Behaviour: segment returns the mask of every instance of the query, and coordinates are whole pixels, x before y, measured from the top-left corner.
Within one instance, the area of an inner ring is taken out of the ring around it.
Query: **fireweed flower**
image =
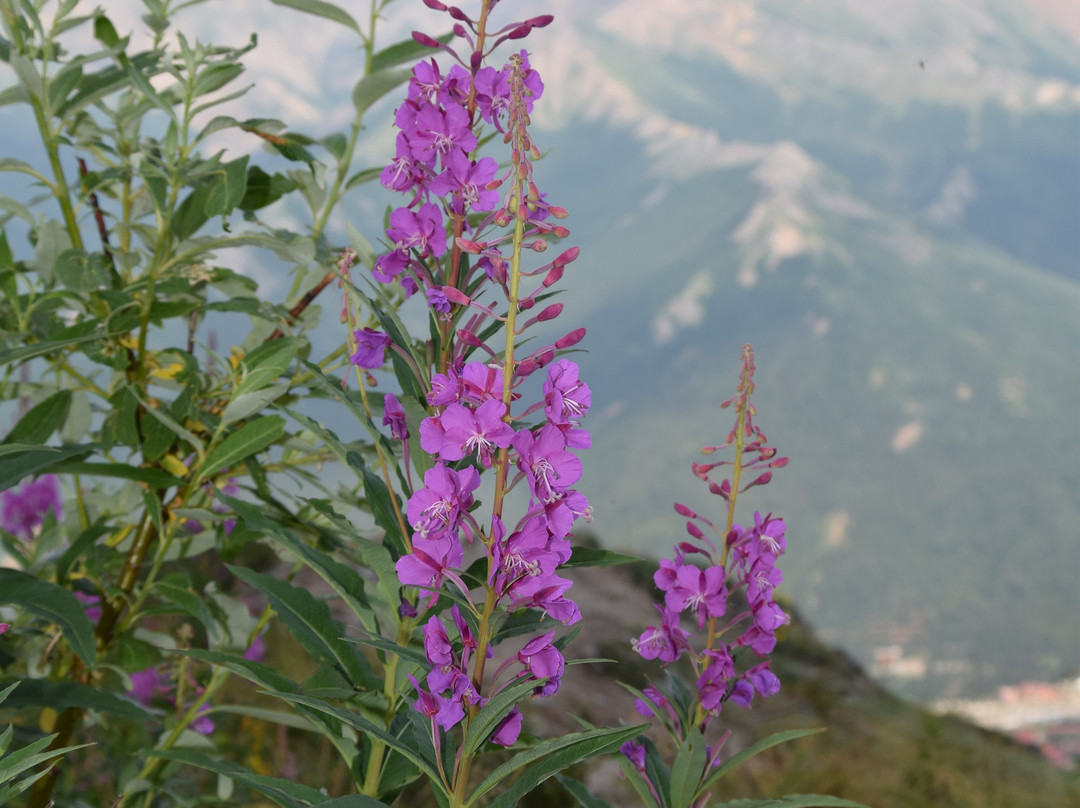
[[[487,699],[483,664],[492,653],[488,628],[474,634],[469,621],[499,612],[533,609],[567,625],[580,619],[580,610],[567,595],[572,583],[557,572],[571,556],[570,537],[575,521],[592,516],[587,499],[574,488],[582,477],[582,464],[572,450],[587,448],[592,442],[580,423],[591,405],[591,393],[579,376],[577,365],[555,355],[582,337],[580,329],[524,360],[513,356],[513,340],[503,354],[484,343],[497,330],[484,321],[504,316],[486,295],[510,295],[511,282],[527,284],[538,275],[535,289],[522,288],[510,301],[506,327],[515,337],[535,322],[551,321],[562,309],[549,307],[522,325],[511,318],[529,309],[559,279],[578,250],[566,251],[547,265],[528,271],[516,259],[527,249],[542,253],[545,239],[566,237],[569,230],[546,222],[567,213],[550,205],[532,178],[533,161],[540,156],[527,131],[528,117],[544,86],[522,50],[500,69],[483,65],[482,54],[476,50],[446,71],[433,59],[415,64],[405,99],[395,111],[395,155],[380,177],[383,185],[408,197],[408,203],[390,213],[385,252],[375,263],[372,276],[381,283],[400,282],[408,295],[423,291],[431,313],[436,357],[424,379],[429,415],[419,423],[419,447],[437,461],[424,474],[424,485],[409,496],[405,510],[412,550],[395,562],[401,584],[429,591],[420,608],[434,608],[443,586],[452,583],[471,605],[475,601],[464,579],[465,545],[480,536],[488,564],[484,610],[451,608],[452,628],[439,613],[426,616],[422,630],[428,671],[423,679],[411,678],[416,695],[414,709],[431,720],[436,750],[440,742],[435,728],[451,729]],[[508,662],[520,666],[516,676],[537,679],[536,696],[551,695],[559,688],[565,663],[551,630],[525,643]],[[500,505],[491,512],[490,530],[485,532],[477,518],[474,497],[483,469],[497,467],[497,502],[521,478],[531,494],[525,514],[507,530]],[[531,372],[550,363],[542,400],[518,407],[520,385]],[[485,124],[505,134],[512,165],[501,173],[500,160],[476,154],[479,144],[496,143]],[[521,731],[522,715],[515,707],[492,732],[491,742],[513,744]],[[384,423],[400,441],[398,422],[400,402],[386,396]],[[501,30],[518,37],[551,21],[544,15]],[[376,345],[365,349],[371,363],[383,358]],[[543,412],[543,422],[527,426],[524,419]],[[454,29],[475,49],[463,24]],[[416,41],[432,45],[432,38],[415,33]],[[468,760],[454,776],[468,777]],[[455,8],[455,23],[469,18]],[[477,311],[459,319],[465,306]],[[474,360],[485,353],[491,364]]]
[[[350,357],[350,362],[358,367],[366,369],[375,369],[381,367],[385,360],[385,351],[391,342],[391,338],[387,335],[369,328],[364,328],[353,332],[357,345],[357,349]]]
[[[16,489],[10,489],[0,492],[0,528],[27,542],[33,539],[35,531],[42,525],[47,514],[51,511],[56,520],[62,519],[62,507],[58,477],[46,473],[34,480],[28,480]]]
[[[766,698],[779,692],[780,680],[771,670],[768,656],[775,648],[777,630],[788,622],[788,616],[774,600],[775,589],[784,579],[776,563],[786,550],[785,521],[755,512],[753,525],[744,527],[734,522],[734,508],[738,496],[754,486],[769,483],[771,471],[760,472],[750,483],[740,483],[740,475],[752,469],[774,469],[787,464],[787,458],[778,458],[752,419],[753,355],[748,345],[743,353],[743,370],[737,395],[723,406],[734,404],[738,419],[725,445],[734,447],[735,461],[693,465],[693,472],[726,502],[727,520],[723,529],[681,504],[674,509],[689,520],[686,528],[691,540],[676,544],[673,558],[662,560],[653,577],[656,587],[664,594],[661,625],[648,627],[630,644],[643,657],[669,663],[685,655],[690,659],[697,694],[688,715],[703,733],[711,719],[720,714],[726,701],[748,708],[756,696]],[[666,710],[672,699],[659,687],[651,684],[644,692],[653,705]],[[628,746],[622,750],[641,773],[644,751]],[[707,632],[702,640],[683,629],[680,617],[694,615],[697,632]],[[710,472],[722,466],[731,466],[732,476],[719,484],[709,479]],[[729,618],[730,605],[736,592],[746,608]],[[642,715],[653,716],[656,708],[639,698],[636,708]],[[714,764],[718,747],[713,746],[708,753]],[[715,543],[706,536],[710,531],[723,540]],[[707,447],[705,454],[725,447]],[[679,727],[681,737],[690,727]],[[572,390],[569,384],[555,389]],[[746,660],[760,659],[747,667]]]

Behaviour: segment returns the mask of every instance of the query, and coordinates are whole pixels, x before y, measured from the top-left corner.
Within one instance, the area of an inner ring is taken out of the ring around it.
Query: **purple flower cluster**
[[[676,503],[675,511],[688,519],[685,527],[692,540],[678,543],[673,559],[662,559],[653,581],[664,594],[663,604],[656,607],[661,615],[660,625],[647,627],[631,645],[641,656],[668,664],[687,656],[694,672],[696,695],[694,712],[681,718],[660,688],[650,685],[636,703],[637,712],[647,717],[659,714],[662,721],[681,733],[689,732],[688,720],[704,732],[711,719],[719,715],[726,701],[748,708],[755,696],[768,697],[779,692],[780,682],[770,668],[769,654],[776,648],[776,631],[790,619],[774,599],[775,588],[784,580],[776,563],[786,548],[784,520],[755,513],[753,525],[743,527],[733,521],[736,498],[752,487],[769,483],[773,470],[787,465],[787,458],[780,458],[753,422],[754,409],[749,399],[753,388],[753,355],[748,345],[743,354],[743,371],[738,395],[721,406],[735,405],[738,421],[722,447],[705,447],[706,455],[734,444],[735,460],[693,465],[693,470],[727,505],[727,524],[721,529],[686,506]],[[646,749],[640,744],[630,743],[622,750],[640,772]],[[709,479],[709,473],[720,466],[732,466],[732,476],[718,484]],[[694,643],[693,633],[684,628],[683,615],[693,617],[698,632],[705,631],[704,642]],[[754,469],[767,468],[752,481],[740,487],[742,473]],[[723,538],[721,551],[709,538],[706,530]],[[745,664],[745,650],[752,652],[752,664]],[[730,614],[734,604],[746,604],[735,614]],[[714,762],[716,749],[709,753]]]
[[[579,380],[576,364],[560,359],[549,366],[544,388],[545,400],[529,409],[543,409],[548,418],[541,426],[515,430],[505,420],[506,407],[494,394],[502,389],[502,371],[473,362],[433,383],[428,402],[440,402],[436,413],[420,423],[421,447],[440,459],[425,474],[424,485],[408,499],[406,511],[412,534],[412,552],[396,561],[400,582],[430,592],[425,606],[433,607],[445,582],[451,582],[464,597],[471,600],[470,588],[461,577],[466,547],[479,535],[489,559],[488,586],[494,594],[494,606],[509,611],[525,608],[536,609],[562,623],[571,624],[581,619],[577,605],[565,595],[572,584],[556,572],[571,556],[569,533],[575,520],[591,515],[587,499],[573,488],[582,475],[581,460],[569,449],[587,447],[591,441],[578,422],[592,403],[589,387]],[[461,650],[455,653],[446,624],[439,615],[432,615],[424,626],[425,653],[431,669],[424,686],[414,680],[418,696],[416,708],[446,730],[464,719],[466,705],[479,703],[481,695],[467,672],[476,644],[474,634],[455,604],[450,613]],[[467,458],[489,466],[494,449],[507,450],[518,471],[517,478],[529,487],[529,510],[509,532],[499,516],[494,516],[487,536],[469,512],[480,477],[475,464],[456,469],[450,464]],[[554,631],[531,640],[498,671],[517,663],[516,677],[538,680],[536,695],[547,696],[558,690],[564,666],[563,657],[553,643]],[[520,730],[521,716],[515,708],[493,734],[495,743],[512,744]]]
[[[533,181],[533,162],[540,157],[527,129],[533,106],[543,93],[543,83],[522,49],[498,69],[482,62],[503,40],[520,39],[553,19],[542,15],[491,32],[486,26],[495,2],[485,2],[479,21],[436,0],[424,4],[452,16],[455,35],[468,46],[465,57],[423,33],[413,32],[415,41],[449,53],[455,63],[445,72],[433,58],[415,65],[405,100],[395,111],[396,155],[380,176],[383,185],[408,197],[407,203],[390,213],[386,252],[376,261],[372,274],[379,282],[400,284],[408,296],[423,290],[440,340],[428,349],[434,360],[430,374],[417,376],[425,389],[429,415],[418,424],[419,446],[436,461],[407,501],[408,552],[395,562],[400,583],[421,590],[418,604],[402,603],[401,614],[421,618],[418,609],[431,610],[424,624],[424,650],[430,670],[422,681],[414,678],[415,708],[431,720],[435,744],[439,728],[450,731],[497,691],[499,682],[536,681],[535,696],[549,696],[558,690],[565,664],[552,630],[529,640],[485,682],[484,663],[491,654],[489,623],[496,614],[531,609],[566,625],[580,620],[580,611],[567,595],[571,582],[557,571],[571,557],[570,534],[576,519],[592,516],[587,499],[575,488],[583,473],[576,452],[592,443],[580,424],[592,401],[575,363],[557,356],[585,336],[579,328],[521,358],[513,356],[514,340],[530,326],[557,318],[563,305],[551,304],[521,323],[516,316],[532,309],[579,254],[573,247],[536,269],[522,268],[522,252],[544,253],[550,240],[567,237],[569,230],[552,222],[566,217],[566,210],[548,203]],[[382,366],[391,338],[370,328],[356,331],[353,363],[368,370]],[[384,397],[384,424],[399,441],[407,464],[409,428],[400,400],[390,393]],[[474,494],[486,469],[496,477],[490,524],[482,526],[475,515]],[[466,557],[482,551],[487,563],[482,609],[474,604],[474,581],[465,583]],[[503,514],[504,494],[519,484],[529,493],[526,512],[514,523]],[[520,732],[521,716],[515,707],[493,733],[495,743],[512,744]],[[544,368],[543,401],[519,405],[524,379]],[[481,145],[500,136],[510,153],[501,172],[499,160],[478,154]],[[503,352],[491,348],[480,335],[499,331],[488,323],[500,322],[509,340]],[[454,597],[449,622],[436,606],[448,586]],[[519,289],[522,278],[538,278],[532,291]],[[543,412],[543,423],[528,426],[526,419]],[[497,302],[483,300],[489,289]]]
[[[62,507],[59,482],[55,475],[45,474],[34,480],[28,480],[16,489],[10,489],[0,492],[0,528],[22,540],[28,542],[33,539],[35,531],[42,525],[47,514],[52,511],[54,518],[58,520],[62,518]]]

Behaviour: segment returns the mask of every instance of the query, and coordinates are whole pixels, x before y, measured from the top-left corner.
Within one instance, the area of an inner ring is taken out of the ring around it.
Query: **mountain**
[[[756,509],[782,514],[790,524],[786,587],[824,636],[869,665],[879,647],[894,645],[928,662],[926,678],[891,683],[921,697],[985,690],[1003,682],[1074,675],[1080,670],[1080,630],[1066,616],[1080,612],[1074,577],[1080,566],[1080,417],[1080,235],[1080,15],[1072,4],[796,2],[622,2],[557,4],[555,27],[529,42],[548,87],[538,113],[540,146],[552,154],[537,170],[541,188],[570,209],[573,238],[584,250],[569,280],[566,321],[591,326],[580,361],[594,392],[593,448],[585,458],[597,534],[609,545],[667,554],[682,531],[671,502],[720,511],[688,471],[699,447],[724,440],[731,418],[717,406],[734,391],[740,345],[753,342],[758,356],[758,423],[793,464],[745,498],[744,520]]]

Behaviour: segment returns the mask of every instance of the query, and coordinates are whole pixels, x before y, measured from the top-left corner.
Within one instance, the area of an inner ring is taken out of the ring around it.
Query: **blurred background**
[[[571,240],[584,251],[567,273],[563,326],[590,329],[577,360],[594,395],[583,489],[596,511],[591,531],[603,545],[662,557],[683,534],[672,501],[718,515],[721,506],[689,472],[701,446],[723,442],[732,420],[718,405],[734,392],[740,347],[750,341],[756,348],[758,423],[792,465],[745,499],[744,521],[758,508],[788,520],[784,591],[823,638],[855,659],[892,692],[930,704],[946,699],[1003,704],[1040,693],[1054,717],[1080,716],[1073,680],[1080,676],[1080,224],[1080,6],[1072,0],[554,0],[529,6],[504,0],[503,17],[552,11],[556,22],[526,43],[546,86],[533,123],[544,158],[535,176],[549,200],[570,209]],[[350,93],[362,66],[353,36],[342,26],[253,0],[198,4],[181,18],[201,39],[239,45],[257,29],[260,45],[245,60],[252,89],[233,115],[273,116],[316,138],[341,128],[353,117]],[[378,37],[387,45],[416,28],[441,34],[446,17],[401,0],[389,6]],[[349,223],[375,243],[390,198],[366,185],[348,205]],[[371,167],[384,166],[394,150],[388,99],[362,147]],[[5,153],[36,160],[33,128],[0,107]],[[269,260],[244,267],[271,297],[285,295],[291,281]],[[106,9],[121,32],[144,37],[135,0],[116,0]],[[323,300],[327,344],[343,339],[330,298]],[[247,153],[251,136],[230,134],[217,145]]]

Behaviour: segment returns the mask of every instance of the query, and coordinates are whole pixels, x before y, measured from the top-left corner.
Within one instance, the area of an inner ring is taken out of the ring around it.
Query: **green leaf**
[[[382,690],[383,683],[374,675],[365,659],[344,638],[345,630],[341,623],[333,619],[327,604],[302,587],[296,587],[283,580],[245,568],[229,565],[229,569],[238,577],[268,597],[274,610],[300,643],[307,649],[318,664],[335,666],[353,686],[360,685],[371,690]]]
[[[581,546],[575,546],[572,550],[571,558],[562,566],[567,567],[587,567],[592,566],[605,567],[633,563],[643,560],[636,556],[603,549]]]
[[[753,799],[742,799],[720,803],[714,803],[710,808],[869,808],[864,804],[845,799],[822,795],[789,795],[779,798]]]
[[[305,696],[286,693],[272,692],[268,694],[298,705],[303,705],[333,717],[365,734],[373,736],[412,762],[429,778],[432,789],[446,794],[441,784],[441,779],[434,765],[421,755],[408,743],[358,714],[339,708],[334,707],[323,701]]]
[[[589,793],[586,787],[578,781],[561,774],[556,774],[555,778],[577,801],[578,805],[582,808],[610,808],[609,804],[604,800]]]
[[[463,740],[462,755],[470,756],[488,739],[500,723],[511,711],[514,706],[537,687],[541,685],[543,681],[530,680],[512,684],[505,687],[487,701],[469,725]]]
[[[412,75],[412,71],[408,69],[397,69],[393,70],[384,70],[363,76],[355,85],[352,95],[352,99],[357,112],[362,113],[370,107],[379,99],[410,79]]]
[[[81,249],[66,249],[58,256],[54,269],[56,275],[64,287],[74,292],[84,292],[95,291],[108,286],[110,282],[110,263],[103,253],[88,253]]]
[[[287,382],[237,395],[226,407],[221,416],[222,422],[227,424],[242,420],[257,413],[279,398],[288,393],[291,385]]]
[[[240,656],[221,652],[191,649],[175,652],[214,665],[218,665],[266,690],[284,692],[296,691],[297,684],[268,666]]]
[[[815,729],[789,730],[772,734],[734,755],[710,773],[702,783],[695,796],[699,796],[705,793],[711,784],[747,760],[768,749],[783,743],[823,732],[822,728]]]
[[[221,88],[242,74],[244,70],[243,65],[235,62],[213,64],[201,70],[196,77],[193,88],[192,96],[193,98],[213,92]]]
[[[18,442],[32,444],[43,444],[66,419],[71,406],[72,394],[70,390],[59,390],[38,403],[27,412],[3,439],[3,443]]]
[[[244,196],[246,188],[247,169],[248,157],[244,157],[222,164],[223,172],[219,180],[212,185],[205,203],[205,213],[209,216],[226,216],[240,203]]]
[[[372,797],[358,794],[352,794],[330,799],[320,804],[320,808],[390,808],[387,804]]]
[[[706,764],[706,743],[698,728],[693,728],[680,745],[672,765],[670,785],[670,808],[689,808],[695,797],[697,786],[701,780]]]
[[[149,753],[150,756],[183,763],[207,770],[232,779],[258,791],[286,808],[307,808],[307,806],[319,805],[327,801],[326,795],[316,789],[288,780],[256,774],[230,761],[212,758],[202,753],[189,750],[173,749],[171,750],[155,750]]]
[[[260,509],[249,503],[218,492],[218,498],[232,509],[251,529],[262,532],[302,560],[326,581],[357,616],[368,632],[378,632],[373,612],[367,602],[364,592],[364,578],[354,570],[336,561],[321,551],[299,541],[277,522],[266,517]]]
[[[251,212],[266,207],[279,199],[285,194],[295,189],[296,185],[293,181],[281,174],[268,174],[258,166],[251,166],[248,170],[244,196],[236,207],[245,212]]]
[[[77,445],[60,447],[48,447],[24,444],[2,444],[0,448],[0,455],[6,458],[0,468],[0,491],[10,488],[26,477],[49,471],[56,464],[69,458],[84,456],[99,448],[100,444]]]
[[[371,71],[373,73],[401,64],[415,61],[429,55],[433,50],[429,47],[421,44],[410,38],[391,45],[375,53],[372,58]],[[447,33],[437,38],[440,43],[447,44],[453,37],[453,33]]]
[[[72,682],[55,682],[45,679],[22,680],[19,687],[5,702],[5,708],[18,709],[26,707],[48,707],[60,713],[69,708],[94,710],[109,713],[115,716],[140,720],[152,718],[152,714],[134,702],[123,699],[110,692],[97,690],[90,686]]]
[[[518,778],[489,804],[488,808],[514,808],[521,798],[546,779],[587,758],[613,751],[626,741],[638,736],[647,729],[647,725],[628,727],[594,729],[547,740],[518,753],[490,773],[479,785],[466,802],[466,808],[476,803],[478,798],[497,785],[506,783],[507,779],[516,774]]]
[[[233,466],[247,457],[268,447],[285,433],[285,419],[278,415],[261,417],[245,425],[230,435],[216,448],[208,454],[199,470],[197,479],[201,480],[207,478],[224,469]]]
[[[53,465],[49,470],[54,473],[75,474],[131,480],[144,483],[155,489],[165,489],[183,485],[184,481],[157,468],[131,466],[120,463],[94,463],[74,461],[64,461]]]
[[[48,746],[57,735],[53,734],[39,739],[7,756],[0,760],[0,784],[7,783],[16,776],[50,760],[55,762],[42,771],[0,790],[0,797],[5,803],[10,797],[23,791],[51,769],[57,760],[68,753],[92,745],[86,744],[49,750]]]
[[[73,593],[55,584],[40,580],[20,571],[0,568],[0,604],[11,603],[26,609],[60,626],[73,651],[92,669],[96,663],[96,653],[93,627],[83,607]]]
[[[337,22],[350,28],[363,37],[363,34],[357,23],[349,13],[334,4],[320,0],[271,0],[274,4],[289,7],[310,14],[318,16]]]
[[[185,575],[182,574],[155,582],[151,591],[153,595],[173,605],[183,612],[198,620],[207,631],[210,639],[216,643],[220,637],[220,628],[204,598],[192,589],[190,582]]]

